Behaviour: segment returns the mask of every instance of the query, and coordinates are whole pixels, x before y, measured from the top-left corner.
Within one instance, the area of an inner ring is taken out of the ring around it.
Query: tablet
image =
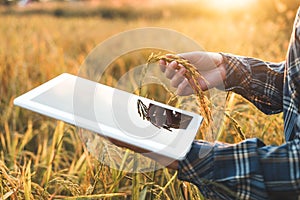
[[[183,159],[189,150],[202,121],[203,117],[195,113],[183,110],[117,89],[70,74],[64,73],[20,96],[14,99],[14,104],[33,111],[71,124],[81,128],[87,129],[103,136],[118,140],[174,159]]]

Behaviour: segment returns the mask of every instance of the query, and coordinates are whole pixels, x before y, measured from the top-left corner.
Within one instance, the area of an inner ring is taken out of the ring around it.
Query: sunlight
[[[249,6],[257,0],[211,0],[209,4],[213,7],[221,10],[225,10],[240,9],[245,8]]]

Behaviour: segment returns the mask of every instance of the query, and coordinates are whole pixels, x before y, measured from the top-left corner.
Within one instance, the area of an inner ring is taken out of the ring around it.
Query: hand
[[[148,157],[171,169],[177,170],[178,168],[178,160],[175,160],[171,158],[158,154],[155,152],[151,152],[142,148],[126,143],[115,139],[109,138],[108,138],[110,142],[120,147],[127,148],[133,151],[138,153],[142,153],[143,155]]]
[[[198,80],[202,90],[206,90],[213,87],[217,87],[222,85],[225,79],[226,75],[225,66],[223,63],[223,59],[222,55],[218,53],[208,52],[197,52],[191,52],[179,54],[177,55],[187,60],[196,67],[205,80],[201,79]],[[194,92],[188,81],[184,75],[187,71],[183,66],[175,61],[168,63],[161,59],[159,62],[161,70],[165,73],[165,75],[170,81],[172,86],[177,88],[176,93],[181,96],[193,94]]]

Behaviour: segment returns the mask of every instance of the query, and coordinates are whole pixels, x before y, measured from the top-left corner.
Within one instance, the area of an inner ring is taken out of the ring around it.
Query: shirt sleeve
[[[259,109],[266,114],[273,114],[278,113],[282,111],[283,83],[285,62],[277,63],[266,62],[258,59],[233,55],[229,54],[225,54],[221,53],[223,57],[225,63],[226,69],[226,79],[224,82],[226,91],[232,91],[241,95],[245,98],[251,102]]]
[[[300,140],[298,138],[279,146],[266,146],[263,142],[258,139],[249,139],[235,145],[220,143],[210,143],[203,141],[195,141],[185,159],[179,162],[178,179],[194,183],[205,197],[212,199],[269,199],[273,195],[277,197],[283,195],[281,199],[285,199],[287,194],[292,199],[297,199],[297,191],[300,191]]]

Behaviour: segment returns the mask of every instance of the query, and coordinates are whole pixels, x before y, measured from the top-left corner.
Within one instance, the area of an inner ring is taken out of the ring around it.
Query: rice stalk
[[[189,200],[191,198],[189,196],[188,183],[183,181],[180,185],[180,189],[182,198],[185,200]]]
[[[272,115],[271,117],[270,115],[270,118],[269,122],[265,123],[265,125],[263,127],[261,135],[261,138],[264,138],[266,134],[268,129],[272,124],[273,121],[274,123],[274,120],[278,117],[276,115]]]
[[[81,171],[79,170],[83,167],[81,166],[84,166],[85,162],[88,162],[86,161],[87,157],[86,154],[83,153],[77,160],[73,160],[73,161],[69,169],[70,172],[75,171]]]
[[[125,155],[123,157],[121,164],[119,168],[119,173],[117,177],[119,178],[121,176],[121,172],[125,169],[125,164],[127,160],[127,158],[128,158],[130,154],[130,150],[128,149],[125,150]]]
[[[205,200],[204,196],[202,195],[197,186],[193,184],[187,183],[189,192],[190,196],[189,194],[189,199],[192,199]]]
[[[0,131],[0,136],[1,148],[1,152],[4,152],[2,153],[7,152],[7,147],[6,143],[5,134],[4,133]],[[3,156],[4,157],[0,157],[1,159],[5,157]]]
[[[172,177],[170,173],[169,174],[169,169],[165,168],[163,169],[164,175],[165,175],[167,180],[169,180],[169,182],[170,182],[168,187],[171,195],[173,199],[176,198],[176,194],[177,194],[176,190],[174,186],[174,182],[170,180],[174,180],[175,177],[177,173],[177,171],[175,171],[175,176],[173,175]]]
[[[17,192],[20,188],[20,186],[21,186],[19,177],[14,177],[10,171],[6,166],[4,162],[0,161],[0,178],[1,194],[1,198],[6,199],[7,199],[13,196],[14,197],[10,199],[12,199],[16,198],[17,194]],[[19,176],[19,172],[15,175]]]
[[[9,125],[8,121],[4,121],[4,124],[5,138],[7,146],[7,149],[6,150],[9,155],[12,161],[14,157],[14,154],[15,156],[13,149],[14,151],[14,147],[17,146],[12,142],[11,137],[10,128],[9,130]]]
[[[154,171],[151,171],[148,178],[151,182],[149,183],[150,185],[150,191],[152,191],[154,187],[153,184],[152,185],[154,179],[155,179],[157,172],[157,170],[152,170]],[[157,168],[158,163],[154,161],[150,161],[153,163],[154,167],[154,169],[158,169]],[[154,198],[152,192],[151,192],[149,196],[149,199],[153,199]],[[147,187],[147,183],[145,183],[144,186],[146,185]]]
[[[27,123],[27,129],[23,136],[22,135],[22,140],[20,145],[17,146],[19,146],[17,150],[17,152],[21,152],[27,143],[34,137],[33,128],[33,123],[31,119],[29,119]]]
[[[2,196],[2,194],[0,200],[5,200],[11,197],[15,192],[15,190],[11,190],[7,192]]]
[[[109,190],[110,192],[116,190],[116,188],[119,184],[121,180],[125,177],[126,173],[123,170],[125,166],[125,164],[128,158],[130,151],[128,150],[127,149],[123,158],[120,166],[120,170],[114,170],[117,172],[115,176],[114,174],[113,177],[112,177],[114,181],[112,185],[111,185]]]
[[[190,84],[194,92],[198,98],[199,103],[200,107],[200,113],[203,115],[206,126],[209,126],[212,120],[212,117],[210,107],[210,103],[208,99],[201,88],[200,83],[199,85],[199,80],[203,80],[207,85],[209,85],[205,78],[202,76],[195,66],[191,64],[188,60],[182,58],[177,55],[172,54],[168,54],[168,56],[159,54],[156,54],[152,53],[149,57],[147,61],[148,64],[158,62],[159,60],[163,60],[169,63],[173,61],[176,61],[177,63],[182,65],[187,71],[184,75],[186,77]]]
[[[82,194],[81,188],[78,184],[74,183],[71,181],[66,179],[66,180],[61,177],[58,177],[53,179],[52,180],[48,182],[50,183],[47,185],[51,185],[54,184],[62,187],[68,191],[74,196],[78,196]]]
[[[149,64],[151,63],[147,62],[145,67],[142,68],[141,77],[139,83],[139,87],[138,94],[136,95],[142,96],[142,87],[144,83],[144,79],[146,75],[149,68]]]
[[[31,173],[31,160],[29,160],[28,164],[26,164],[23,176],[23,182],[24,192],[25,200],[31,200],[32,198],[32,191],[31,186],[32,182],[31,178],[32,174]]]
[[[31,184],[32,188],[32,195],[33,193],[35,198],[33,199],[41,199],[39,200],[45,199],[49,199],[50,195],[48,192],[49,191],[44,190],[46,189],[39,185],[41,184],[34,182],[33,183],[33,179]]]
[[[236,130],[240,139],[243,140],[247,139],[246,138],[245,134],[242,129],[242,128],[236,120],[227,112],[225,112],[225,116],[230,119],[230,120],[232,124]]]
[[[174,188],[171,184],[172,184],[175,179],[176,179],[177,175],[177,171],[176,170],[174,174],[171,178],[169,175],[169,172],[167,170],[169,169],[164,169],[164,173],[167,177],[168,182],[164,185],[165,186],[161,188],[163,189],[159,192],[158,197],[162,197],[161,196],[164,191],[165,194],[166,189],[171,185],[171,192],[172,196],[175,196],[176,198],[176,192]]]
[[[136,153],[135,155],[134,153],[133,163],[134,161],[133,166],[133,170],[134,174],[133,172],[132,187],[132,200],[138,200],[140,196],[140,186],[141,182],[140,173],[138,173],[138,168],[140,163],[139,162],[140,158],[140,154]]]
[[[168,193],[165,192],[160,194],[159,196],[159,193],[165,189],[159,184],[153,184],[153,186],[151,190],[154,194],[153,198],[150,199],[154,199],[156,200],[165,199],[171,200],[171,199],[168,194]],[[162,194],[164,194],[164,199],[162,196]],[[158,191],[160,192],[157,192]]]
[[[220,140],[224,139],[224,135],[226,131],[226,125],[227,127],[229,122],[228,120],[232,119],[228,117],[226,118],[225,118],[219,129],[216,139],[216,140],[220,141]],[[234,109],[235,101],[235,93],[228,92],[230,93],[227,93],[225,105],[227,110],[232,110]]]
[[[146,198],[148,187],[149,186],[144,186],[144,187],[141,191],[140,193],[139,200],[145,200]]]
[[[55,199],[74,200],[80,199],[85,200],[101,199],[110,198],[115,198],[113,197],[120,199],[118,198],[124,197],[121,199],[126,199],[127,195],[126,193],[110,193],[106,194],[100,194],[86,195],[70,196],[72,197],[66,196],[61,196],[57,195],[56,194]]]
[[[63,133],[64,122],[60,121],[59,120],[57,126],[55,129],[52,142],[52,145],[50,149],[47,166],[47,170],[44,176],[44,181],[42,181],[46,184],[49,182],[52,174],[53,169],[53,165],[56,164],[55,161],[56,156],[59,151],[60,153],[60,150],[62,146]],[[57,164],[59,164],[58,162]]]

